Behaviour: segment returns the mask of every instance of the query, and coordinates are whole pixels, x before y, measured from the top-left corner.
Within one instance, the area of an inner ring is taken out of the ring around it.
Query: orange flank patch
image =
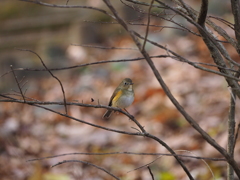
[[[112,106],[114,106],[115,102],[118,101],[118,100],[122,94],[122,91],[118,91],[114,98],[113,98],[112,102]]]

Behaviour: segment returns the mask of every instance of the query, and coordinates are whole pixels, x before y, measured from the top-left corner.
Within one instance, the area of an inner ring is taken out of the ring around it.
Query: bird
[[[129,106],[133,103],[134,99],[134,95],[133,84],[132,80],[129,78],[125,78],[118,86],[113,93],[110,99],[108,106],[115,107],[117,107],[125,110],[125,108]],[[113,110],[108,109],[103,116],[103,119],[109,119],[113,111]]]

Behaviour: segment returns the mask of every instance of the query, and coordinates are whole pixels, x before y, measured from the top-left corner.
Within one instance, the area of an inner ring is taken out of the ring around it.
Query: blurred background
[[[103,13],[89,9],[75,8],[53,8],[20,1],[0,0],[0,76],[0,93],[13,95],[21,99],[17,94],[18,88],[9,65],[12,65],[19,80],[27,97],[43,101],[63,101],[62,91],[58,82],[46,71],[36,71],[18,70],[22,68],[44,69],[37,56],[29,52],[17,49],[28,49],[37,53],[49,68],[60,68],[101,61],[137,58],[142,57],[128,34],[117,24]],[[27,105],[8,103],[0,103],[0,174],[2,180],[33,180],[112,179],[109,175],[93,167],[78,163],[70,163],[51,168],[54,164],[63,160],[72,159],[90,162],[106,169],[122,179],[152,180],[147,168],[133,170],[154,160],[159,156],[116,155],[102,156],[67,156],[32,162],[26,160],[67,153],[78,152],[91,152],[95,153],[112,152],[121,152],[168,153],[165,148],[156,142],[146,138],[123,135],[95,128],[38,108]],[[199,134],[187,123],[168,99],[145,61],[139,61],[98,64],[64,70],[52,71],[63,83],[67,101],[107,105],[110,97],[116,86],[127,76],[134,81],[135,99],[133,105],[126,109],[144,126],[146,131],[160,138],[179,154],[192,155],[220,158],[220,154],[203,140]],[[180,103],[199,124],[206,131],[225,149],[227,145],[227,125],[230,95],[226,82],[222,77],[199,70],[170,58],[153,58],[155,64],[172,92]],[[149,38],[170,49],[191,61],[209,63],[214,63],[205,45],[200,38],[181,30],[159,26],[177,26],[154,16],[150,23],[157,26],[150,28]],[[114,113],[109,121],[102,120],[105,109],[99,109],[69,106],[69,114],[74,117],[95,124],[124,131],[135,132],[136,125],[123,115]],[[172,180],[176,179],[181,180],[188,178],[173,157],[162,157],[150,166],[156,179]],[[146,28],[147,16],[135,11],[118,1],[112,1],[114,5],[122,17],[128,22],[132,23],[131,28],[144,36]],[[183,158],[184,162],[196,179],[211,179],[212,175],[208,168],[201,160]],[[230,1],[211,0],[209,8],[210,15],[218,16],[232,22]],[[226,179],[226,162],[219,162],[207,161],[216,179]],[[70,0],[67,5],[77,5],[92,6],[109,11],[102,1],[89,0],[85,1]],[[168,55],[168,53],[147,43],[146,48],[150,55]],[[198,31],[179,16],[174,16],[175,21],[189,27],[193,32]],[[233,48],[229,44],[224,44],[233,59],[237,61],[239,57]],[[66,5],[66,0],[49,0],[44,2],[61,5]],[[50,105],[46,107],[64,113],[64,106]],[[229,34],[234,38],[234,33],[227,27],[216,21]],[[200,6],[200,1],[189,2],[197,11]],[[239,159],[240,146],[237,142],[235,153],[236,159]],[[102,49],[94,46],[127,48],[129,49]],[[154,13],[162,13],[160,9],[152,8]],[[146,7],[140,6],[134,6],[138,8],[147,11]],[[237,123],[239,123],[239,112],[236,112]],[[91,47],[77,46],[78,45],[91,45]],[[168,19],[174,15],[166,14]]]

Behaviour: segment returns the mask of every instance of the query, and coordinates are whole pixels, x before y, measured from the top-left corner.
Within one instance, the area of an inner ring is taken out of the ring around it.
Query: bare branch
[[[145,36],[142,48],[142,50],[145,48],[146,40],[148,36],[149,29],[150,19],[150,15],[153,3],[154,3],[154,0],[152,0],[148,10],[148,18],[146,30]]]
[[[147,166],[147,167],[152,178],[152,180],[154,180],[154,176],[149,166]]]
[[[198,69],[213,73],[219,75],[226,77],[226,78],[230,78],[230,79],[239,81],[239,79],[234,77],[234,76],[226,74],[220,72],[205,68],[201,66],[199,66],[195,63],[191,61],[189,61],[183,57],[179,55],[173,51],[172,51],[164,46],[161,45],[153,41],[149,40],[146,40],[150,43],[162,49],[164,49],[169,52],[171,53],[179,59],[179,61],[187,63],[193,66]],[[217,65],[218,68],[227,70],[232,71],[231,69],[226,67],[227,66],[222,67],[224,66]],[[139,34],[137,32],[133,32],[136,36],[142,39],[144,39],[144,37],[143,37]],[[150,58],[152,58],[151,55]]]
[[[35,52],[31,50],[25,49],[18,49],[18,50],[31,52],[32,53],[36,55],[38,57],[42,64],[45,68],[50,74],[50,75],[58,81],[61,87],[62,92],[63,94],[63,98],[66,115],[68,113],[67,110],[66,101],[65,92],[62,84],[60,80],[54,75],[53,74],[48,68],[43,61],[39,55]]]
[[[234,140],[234,145],[233,149],[235,149],[236,143],[237,141],[240,128],[240,124],[239,122],[238,126]]]
[[[163,156],[160,156],[158,157],[149,163],[146,164],[136,168],[127,172],[127,173],[140,169],[146,167],[150,167],[148,166],[152,164],[160,158]]]
[[[179,4],[179,2],[175,0],[170,0],[175,3],[176,3],[178,7],[174,9],[177,10],[185,14],[189,15],[192,19],[194,23],[193,24],[195,23],[195,19],[197,18],[197,11],[196,11],[189,6],[181,0],[179,0],[180,2]],[[209,19],[207,19],[206,23],[209,25],[217,32],[222,36],[230,43],[231,43],[233,47],[237,50],[238,49],[237,44],[237,42],[226,33],[223,29],[218,26],[213,22]],[[187,28],[182,25],[170,20],[166,19],[163,18],[165,17],[160,17],[163,19],[167,21],[169,21],[185,29],[189,32],[193,34],[198,36],[198,34],[192,31],[188,28]],[[147,3],[134,0],[125,0],[136,4],[145,5],[143,6],[148,6],[151,5]],[[154,4],[153,7],[163,8],[164,7],[160,6]],[[216,41],[221,42],[217,38]],[[187,12],[182,10],[185,9],[187,10]],[[182,6],[184,7],[182,8],[180,8],[178,8]],[[229,25],[231,26],[231,22],[230,24],[228,21]],[[212,17],[214,16],[210,16],[208,17]],[[225,21],[226,22],[227,24],[227,21]],[[191,21],[190,23],[192,23]],[[231,28],[233,27],[229,27]]]
[[[179,1],[184,9],[185,9],[190,17],[195,21],[196,19],[196,17],[192,10],[193,9],[181,0],[179,0]],[[180,6],[180,5],[178,2],[177,4]]]
[[[62,161],[56,164],[52,165],[52,169],[54,167],[62,164],[76,162],[81,163],[92,166],[100,170],[105,172],[114,178],[118,180],[119,180],[121,179],[111,173],[107,170],[101,167],[91,163],[85,161],[77,160],[65,160],[63,161]]]
[[[19,90],[24,102],[25,102],[25,98],[23,92],[22,93],[22,88],[21,88],[19,83],[17,79],[17,76],[16,76],[12,66],[11,64],[10,67],[12,71],[16,82],[19,89]]]
[[[240,81],[240,80],[238,77],[230,75],[227,75],[223,73],[210,69],[197,65],[199,64],[215,67],[231,71],[236,73],[239,72],[230,68],[224,67],[217,65],[207,63],[197,62],[190,61],[179,55],[173,51],[172,51],[164,46],[161,45],[153,41],[147,39],[147,41],[151,44],[167,51],[176,56],[164,55],[149,56],[151,57],[149,58],[165,58],[169,57],[180,62],[188,63],[190,65],[198,69],[203,70],[207,72],[213,73],[221,76],[229,78],[235,80]],[[125,62],[138,61],[146,59],[142,57],[138,57],[138,58],[125,59],[113,60],[99,61],[90,63],[86,63],[78,65],[66,67],[58,68],[49,68],[49,70],[54,71],[70,69],[81,67],[89,66],[99,64],[110,63]],[[16,68],[15,71],[48,71],[45,69],[25,68],[24,68]],[[12,72],[13,71],[8,71],[0,76],[0,78]],[[134,33],[135,35],[142,39],[144,39],[145,38],[135,32]]]
[[[208,0],[202,0],[202,2],[201,6],[200,11],[197,22],[198,22],[199,25],[203,27],[205,26],[206,16],[207,18],[208,6]]]
[[[85,6],[69,5],[60,5],[45,3],[41,1],[37,0],[18,0],[21,1],[32,3],[37,4],[44,6],[55,8],[79,8],[86,9],[95,10],[103,13],[113,18],[114,20],[114,16],[113,16],[106,11],[102,9],[97,8],[90,6]]]
[[[226,20],[219,17],[212,16],[208,16],[209,20],[210,18],[218,20],[220,22],[221,22],[226,25],[230,28],[235,31],[234,26],[234,24],[233,24],[228,21],[226,21]]]
[[[70,45],[77,46],[85,47],[92,48],[102,49],[115,50],[134,50],[135,51],[139,49],[136,48],[127,48],[113,47],[107,47],[103,46],[89,45],[82,44],[78,45],[76,44],[72,44]]]
[[[159,153],[145,153],[127,152],[116,152],[98,153],[94,153],[82,152],[79,152],[75,153],[68,153],[56,155],[44,157],[32,159],[27,160],[27,162],[34,161],[38,161],[53,158],[66,156],[79,155],[95,155],[99,156],[114,155],[118,155],[122,154],[127,155],[131,155],[148,156],[176,156],[186,158],[197,159],[202,160],[219,161],[226,161],[226,159],[224,158],[212,158],[196,156],[192,156],[179,154],[175,154]]]
[[[238,49],[237,47],[238,54],[240,54],[240,11],[239,13],[240,7],[240,1],[238,0],[231,0],[232,10],[233,15],[235,23],[234,26],[235,30],[235,34],[238,44],[237,42],[238,46],[237,44]]]
[[[8,99],[10,100],[0,100],[0,102],[12,102],[26,104],[38,107],[54,113],[59,115],[76,121],[82,123],[95,127],[109,131],[115,132],[123,134],[131,135],[144,136],[144,133],[139,133],[141,132],[135,133],[117,130],[109,128],[87,122],[83,120],[78,119],[69,115],[61,113],[46,107],[40,106],[41,105],[64,105],[64,103],[62,102],[50,102],[32,101],[25,101],[16,99],[2,94],[0,94],[0,97],[3,97]],[[96,105],[79,103],[70,103],[66,102],[67,105],[73,105],[85,107],[100,108],[110,109],[116,111],[120,112],[120,113],[124,114],[132,120],[132,121],[137,122],[137,125],[139,125],[141,130],[145,131],[143,128],[137,121],[134,117],[121,109],[109,106],[100,105]]]
[[[211,168],[205,160],[206,159],[201,159],[201,160],[207,167],[212,175],[213,179],[215,179],[213,172]],[[194,155],[195,154],[190,151],[186,150],[176,150],[178,153],[180,151],[189,153]]]
[[[156,14],[151,13],[150,15],[155,17],[160,18],[164,20],[168,21],[176,25],[177,26],[181,27],[180,28],[174,27],[174,29],[178,29],[183,30],[197,36],[199,36],[199,34],[195,32],[181,24],[177,22],[170,18],[166,18],[165,15],[165,14],[161,16],[162,15]],[[149,6],[151,5],[147,3],[134,0],[126,0],[126,1],[137,4],[145,6]],[[130,6],[127,6],[134,10],[138,12],[143,14],[147,14],[148,16],[148,13],[145,13],[145,12]],[[165,8],[162,6],[158,6],[160,5],[153,4],[152,7]],[[129,24],[131,24],[130,22]]]
[[[234,93],[234,92],[231,91],[230,102],[229,118],[228,121],[228,143],[227,150],[229,154],[233,159],[234,157],[234,144],[235,138],[234,140],[235,128],[235,116],[236,100],[235,102],[236,97]],[[230,164],[227,164],[228,178],[229,180],[233,180],[234,178],[234,171]]]
[[[235,65],[239,66],[240,65],[231,59],[231,58],[223,46],[217,42],[213,36],[207,31],[206,31],[205,27],[200,26],[200,25],[181,12],[177,9],[170,6],[158,0],[155,1],[167,8],[168,8],[177,13],[183,17],[192,24],[196,26],[198,29],[203,38],[203,39],[209,50],[213,58],[214,62],[218,65],[225,67],[226,67],[226,65],[221,55],[221,54],[229,61]],[[240,88],[239,84],[235,81],[228,78],[226,78],[226,80],[230,87],[232,87],[232,88],[238,97],[240,98]],[[231,75],[231,72],[227,71],[226,71],[223,69],[219,69],[219,71],[229,75]],[[240,172],[239,175],[240,177]]]

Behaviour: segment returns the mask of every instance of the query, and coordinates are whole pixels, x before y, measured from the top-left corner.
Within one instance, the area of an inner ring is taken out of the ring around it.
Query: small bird
[[[134,96],[133,83],[131,79],[129,78],[125,78],[119,85],[115,90],[112,95],[109,102],[109,106],[116,107],[123,109],[131,105],[134,100]],[[108,119],[111,115],[113,110],[107,110],[103,116],[103,119]]]

